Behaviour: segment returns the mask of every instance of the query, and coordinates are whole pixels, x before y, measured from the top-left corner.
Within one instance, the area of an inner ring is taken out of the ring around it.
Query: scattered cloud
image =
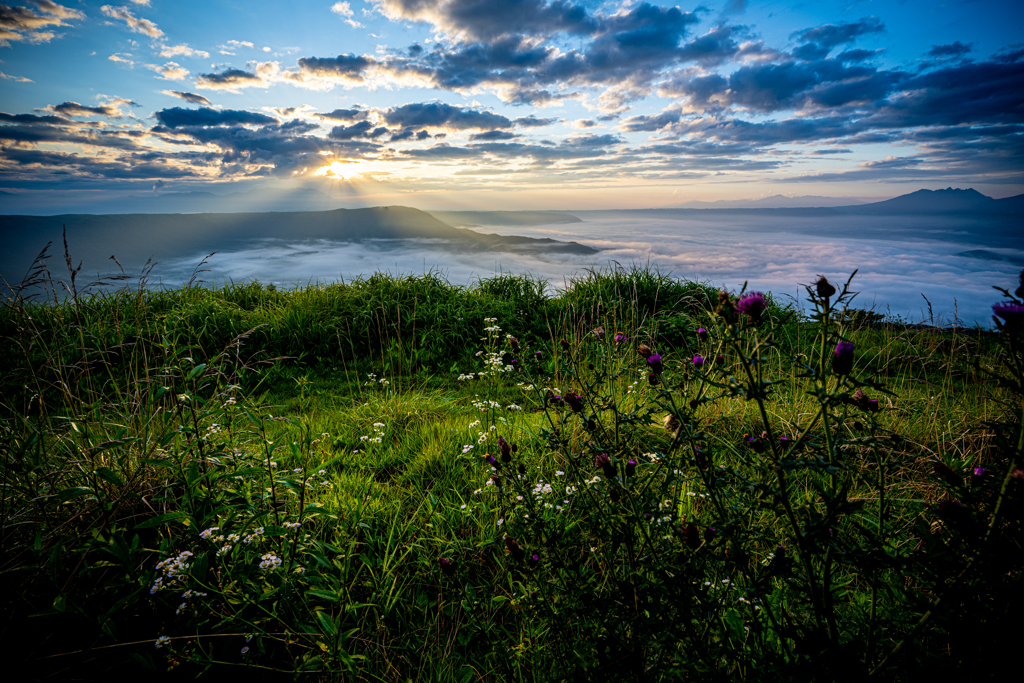
[[[24,83],[28,83],[35,82],[30,79],[18,76],[11,75],[1,72],[0,73],[0,78],[11,81]]]
[[[164,90],[163,94],[179,98],[187,102],[197,104],[203,104],[208,105],[212,104],[210,100],[204,96],[189,92]]]
[[[953,43],[944,45],[933,45],[931,50],[926,54],[930,57],[941,59],[953,59],[962,57],[971,52],[973,48],[973,44],[964,44],[959,41]]]
[[[24,6],[18,7],[0,5],[0,46],[7,46],[14,42],[47,43],[57,35],[50,29],[67,25],[64,20],[82,19],[86,16],[80,11],[46,0],[29,0],[38,9],[34,10]]]
[[[130,68],[134,66],[134,61],[128,57],[132,56],[127,54],[122,55],[120,54],[113,54],[108,56],[108,60],[119,63],[127,64]]]
[[[176,107],[157,111],[154,116],[161,125],[170,129],[185,127],[239,125],[259,125],[276,124],[278,119],[258,113],[241,110],[221,110],[209,108],[189,109]]]
[[[209,52],[194,49],[185,44],[173,46],[163,46],[158,54],[162,57],[169,58],[177,56],[181,56],[204,59],[209,58]]]
[[[183,80],[189,76],[189,70],[174,62],[168,62],[163,65],[148,65],[148,67],[154,71],[164,80]]]
[[[350,6],[350,2],[337,2],[331,7],[331,11],[342,17],[345,22],[354,28],[364,28],[364,25],[354,19],[354,13]]]
[[[110,5],[102,5],[101,10],[104,15],[114,19],[124,21],[128,27],[133,32],[140,33],[154,39],[163,37],[164,33],[152,21],[134,16],[127,7],[114,7]]]

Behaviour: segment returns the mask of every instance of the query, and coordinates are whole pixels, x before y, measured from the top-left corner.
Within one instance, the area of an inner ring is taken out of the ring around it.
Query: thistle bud
[[[708,331],[704,327],[700,327],[697,331],[698,338],[702,341],[706,341],[709,337]]]
[[[634,476],[636,467],[637,464],[635,460],[631,459],[627,461],[625,468],[625,472],[626,476]]]
[[[750,292],[739,300],[736,305],[736,309],[739,313],[747,316],[751,324],[755,325],[759,323],[763,313],[767,308],[767,304],[761,292]]]
[[[564,396],[564,400],[568,403],[573,412],[581,412],[584,406],[581,396],[573,393],[569,393]]]
[[[941,462],[935,462],[932,467],[934,474],[944,480],[950,487],[957,487],[963,484],[960,474],[959,475],[947,465]]]
[[[518,354],[521,350],[520,345],[516,337],[510,337],[508,340],[514,353]]]
[[[701,544],[700,532],[698,527],[693,524],[688,524],[682,529],[682,533],[685,543],[692,549],[697,549]]]
[[[640,344],[637,348],[638,354],[645,358],[648,358],[652,355],[653,351],[648,345],[644,344]]]
[[[454,561],[448,558],[440,558],[438,563],[441,571],[446,575],[451,576],[455,571],[455,565]]]
[[[869,409],[869,404],[870,398],[866,392],[859,387],[854,393],[851,398],[856,405],[862,409],[867,410]]]
[[[614,341],[617,346],[624,344],[628,339],[626,335],[620,332],[617,332],[614,337]]]
[[[819,279],[814,283],[817,295],[821,298],[826,299],[836,294],[836,290],[834,286],[832,286],[824,276],[819,276]]]
[[[518,543],[510,537],[506,537],[505,542],[506,548],[510,555],[517,561],[521,561],[524,557],[525,553]]]
[[[619,491],[613,488],[610,491],[609,495],[612,502],[619,502],[621,495]]]
[[[656,386],[658,383],[658,375],[654,373],[652,373],[648,375],[648,381],[651,386]]]
[[[543,357],[543,356],[542,352],[538,350],[538,351],[535,352],[535,357],[538,362],[542,361]]]
[[[599,339],[603,339],[605,335],[605,331],[602,325],[593,330],[593,334]]]
[[[601,468],[605,476],[610,479],[614,478],[617,473],[617,469],[611,461],[607,453],[598,453],[595,457],[595,466]]]
[[[832,362],[832,371],[839,375],[848,375],[852,370],[854,358],[854,346],[853,342],[839,341],[836,346]]]
[[[705,358],[700,355],[695,355],[692,359],[692,363],[694,367],[698,368],[702,368],[705,362]]]
[[[507,463],[511,461],[512,448],[504,438],[498,435],[497,440],[501,454],[501,458],[503,462]]]
[[[704,532],[704,538],[705,542],[710,544],[717,536],[717,532],[715,528],[711,527],[707,527]]]
[[[529,566],[535,566],[539,564],[540,558],[539,554],[535,553],[528,558]]]
[[[571,349],[571,347],[568,341],[563,338],[563,339],[560,340],[560,344],[563,352],[564,352],[568,353]]]

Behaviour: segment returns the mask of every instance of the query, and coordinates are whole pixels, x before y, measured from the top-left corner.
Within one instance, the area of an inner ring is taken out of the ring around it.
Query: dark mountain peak
[[[865,214],[891,214],[912,213],[917,214],[984,211],[994,208],[995,200],[971,188],[951,188],[936,190],[922,189],[884,201],[853,207],[844,207],[845,212]]]

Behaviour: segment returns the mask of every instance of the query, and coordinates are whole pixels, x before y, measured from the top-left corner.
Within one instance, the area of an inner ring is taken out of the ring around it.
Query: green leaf
[[[154,518],[141,523],[133,528],[137,530],[154,527],[182,518],[187,517],[187,513],[183,512],[175,512],[157,516]]]
[[[72,488],[65,489],[59,492],[56,497],[59,502],[64,503],[75,498],[86,495],[94,494],[93,489],[86,487],[70,487]]]
[[[186,379],[190,380],[194,378],[202,372],[205,368],[207,364],[199,364],[190,371]]]
[[[95,470],[96,475],[117,487],[124,487],[124,483],[119,476],[107,467],[100,467]]]
[[[322,627],[326,633],[333,636],[338,632],[335,624],[331,618],[326,613],[321,611],[317,611],[316,616]]]

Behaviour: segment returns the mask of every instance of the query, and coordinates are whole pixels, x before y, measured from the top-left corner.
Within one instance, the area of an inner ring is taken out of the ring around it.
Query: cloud
[[[336,140],[369,139],[378,137],[388,132],[386,127],[378,127],[368,121],[363,120],[350,126],[336,126],[330,132],[329,137]]]
[[[245,125],[260,125],[277,124],[277,119],[260,113],[241,110],[219,110],[205,107],[198,109],[186,109],[176,107],[157,111],[154,116],[161,125],[170,129],[185,127],[210,126]]]
[[[165,80],[183,80],[189,76],[189,71],[175,62],[168,62],[163,65],[148,65],[149,68],[158,73],[161,78]]]
[[[388,124],[405,128],[439,127],[454,130],[465,130],[469,129],[484,130],[507,129],[513,127],[513,122],[506,117],[490,112],[449,105],[441,102],[407,104],[383,111],[382,116]]]
[[[28,83],[35,82],[30,79],[22,77],[11,75],[1,72],[0,73],[0,78],[16,82]]]
[[[101,7],[102,13],[107,16],[116,19],[124,21],[132,32],[141,33],[153,39],[163,37],[164,33],[152,21],[142,18],[137,18],[131,13],[127,7],[114,7],[110,5],[105,5]]]
[[[354,28],[362,28],[365,26],[354,19],[354,13],[350,6],[349,2],[337,2],[331,7],[331,11],[337,14],[343,18],[345,22]]]
[[[366,117],[368,113],[366,110],[355,109],[336,109],[331,112],[318,114],[323,119],[342,121],[346,122],[359,120]]]
[[[881,21],[874,17],[868,17],[851,23],[827,24],[796,32],[792,36],[805,45],[814,47],[804,50],[802,54],[797,52],[798,56],[816,57],[820,58],[825,56],[834,48],[839,45],[852,43],[862,36],[883,32],[886,28]]]
[[[927,54],[928,56],[939,59],[945,59],[960,58],[972,51],[973,44],[964,44],[959,41],[955,41],[954,43],[945,45],[933,45],[931,50]]]
[[[471,141],[485,141],[510,140],[519,137],[517,134],[507,131],[499,130],[492,130],[477,134],[473,134],[469,137]]]
[[[363,84],[366,80],[364,72],[377,63],[372,57],[349,54],[342,54],[332,58],[300,58],[297,63],[299,72],[293,79],[299,81],[309,77],[349,86]]]
[[[161,93],[171,96],[179,98],[190,103],[210,105],[211,101],[207,98],[203,96],[189,92],[165,90]]]
[[[229,68],[220,73],[199,74],[195,81],[197,88],[215,89],[237,91],[242,88],[255,87],[265,87],[267,83],[264,78],[254,73],[234,68]]]
[[[205,59],[209,57],[209,52],[194,49],[185,44],[173,46],[163,46],[158,54],[162,57],[169,58],[177,56],[183,56],[195,58],[201,58]]]
[[[118,54],[113,54],[108,56],[108,60],[120,63],[126,64],[130,67],[134,67],[134,61]]]
[[[65,117],[72,117],[79,116],[83,117],[98,116],[114,119],[122,118],[125,113],[121,110],[121,106],[139,107],[140,105],[130,100],[122,98],[113,98],[99,105],[92,107],[72,101],[46,107],[41,111],[47,111]]]
[[[528,128],[543,127],[557,123],[562,119],[556,118],[539,118],[533,115],[515,118],[513,122],[516,126]]]
[[[0,46],[6,46],[13,42],[45,43],[53,39],[56,34],[48,30],[40,30],[54,27],[67,26],[63,20],[82,19],[86,16],[81,12],[47,0],[28,0],[37,7],[38,11],[25,7],[15,7],[0,5]]]

